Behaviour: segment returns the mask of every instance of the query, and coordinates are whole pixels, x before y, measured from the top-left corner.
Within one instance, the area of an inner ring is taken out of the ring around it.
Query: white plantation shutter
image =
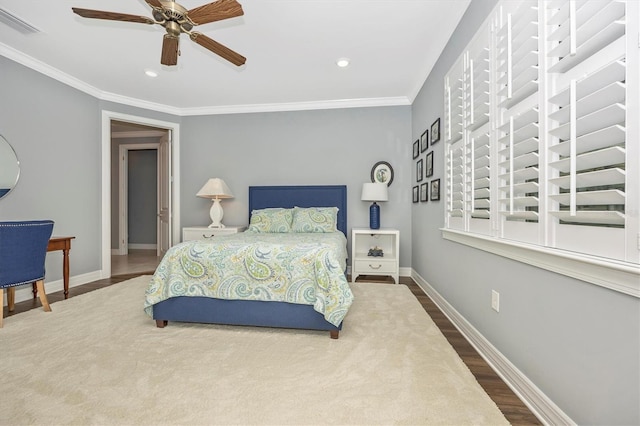
[[[640,119],[640,2],[619,0],[522,0],[499,2],[494,12],[472,40],[445,78],[445,192],[447,228],[544,247],[640,264],[640,258]]]
[[[464,119],[464,58],[461,58],[445,78],[445,100],[444,125],[445,159],[445,174],[447,179],[445,195],[447,202],[447,220],[448,226],[454,229],[465,229],[465,212],[467,208],[465,196],[466,188],[466,162],[467,158],[463,139]]]
[[[626,75],[625,2],[592,0],[587,2],[552,2],[547,5],[547,18],[549,70],[556,86],[549,98],[549,182],[550,214],[560,221],[555,247],[574,249],[575,233],[593,233],[601,239],[603,233],[594,226],[624,228],[626,219]],[[600,250],[624,260],[624,232],[612,228],[600,242]]]
[[[497,62],[496,73],[497,132],[498,166],[498,212],[507,223],[503,224],[502,230],[504,238],[513,238],[530,242],[538,242],[537,224],[539,217],[539,173],[540,151],[538,93],[539,69],[538,34],[538,13],[536,1],[522,1],[520,2],[506,2],[499,14],[495,40]]]
[[[467,87],[468,98],[465,120],[467,153],[468,157],[469,189],[468,197],[470,201],[469,210],[470,214],[469,223],[469,229],[474,232],[491,234],[491,225],[489,221],[491,217],[491,190],[490,186],[491,164],[490,112],[491,104],[491,65],[489,28],[485,26],[485,29],[477,34],[473,42],[469,45],[466,55],[465,74],[469,83]]]
[[[491,151],[490,128],[490,65],[489,32],[487,27],[467,49],[462,57],[445,78],[445,142],[447,146],[445,150],[447,183],[447,218],[450,227],[457,229],[473,228],[475,232],[491,233],[490,214],[491,193],[490,188]]]
[[[448,153],[447,156],[449,160],[446,165],[446,171],[448,179],[447,190],[448,209],[449,219],[449,225],[457,229],[463,229],[463,221],[465,207],[464,192],[465,173],[464,160],[464,146],[461,140],[453,144],[448,145],[447,149]]]

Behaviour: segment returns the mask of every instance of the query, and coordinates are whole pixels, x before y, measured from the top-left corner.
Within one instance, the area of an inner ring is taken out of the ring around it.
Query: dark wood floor
[[[407,285],[412,292],[472,373],[481,386],[499,408],[512,425],[541,425],[541,423],[524,404],[491,368],[454,326],[435,304],[410,277],[400,277],[400,284]],[[140,273],[116,276],[71,288],[68,295],[71,297],[111,285],[137,277]],[[18,313],[41,307],[38,299],[16,303],[13,313],[8,313],[6,306],[3,309],[5,317],[14,315]],[[48,294],[48,299],[50,303],[63,300],[63,292]],[[377,280],[373,277],[362,277],[357,280],[365,279],[369,281]],[[5,327],[10,325],[10,321],[5,321]],[[153,270],[147,273],[152,274]]]

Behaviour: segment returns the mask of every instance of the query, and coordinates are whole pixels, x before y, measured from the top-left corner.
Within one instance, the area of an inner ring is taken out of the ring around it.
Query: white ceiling
[[[101,98],[181,115],[387,105],[410,105],[414,99],[471,0],[240,0],[245,16],[199,26],[194,28],[248,58],[246,64],[238,68],[191,41],[186,35],[181,35],[179,65],[170,68],[159,64],[164,29],[160,26],[82,18],[72,13],[71,6],[146,16],[151,16],[151,8],[142,0],[0,0],[0,7],[41,31],[35,34],[24,34],[0,21],[0,54]],[[189,9],[205,4],[208,0],[179,0],[180,4]],[[334,62],[341,57],[350,58],[351,66],[339,69]],[[143,72],[149,68],[160,75],[152,79]]]

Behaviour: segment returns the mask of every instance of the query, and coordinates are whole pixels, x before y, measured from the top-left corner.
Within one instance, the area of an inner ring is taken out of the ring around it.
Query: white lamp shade
[[[234,198],[232,193],[227,185],[222,179],[218,178],[210,178],[205,184],[198,192],[196,195],[199,197],[214,199]]]
[[[212,222],[209,226],[211,228],[224,228],[225,226],[221,223],[224,213],[219,199],[233,198],[233,195],[225,182],[219,178],[210,178],[196,195],[199,197],[208,198],[212,199],[213,201],[210,211],[210,215]]]
[[[388,201],[388,188],[386,183],[364,183],[363,185],[361,199],[363,201],[371,201],[375,202],[380,201]]]

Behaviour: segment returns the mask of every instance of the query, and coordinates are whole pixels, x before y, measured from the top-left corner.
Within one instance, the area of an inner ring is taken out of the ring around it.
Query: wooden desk
[[[69,281],[69,252],[71,248],[71,240],[75,238],[74,236],[66,236],[58,237],[54,236],[50,238],[47,249],[47,252],[56,251],[63,251],[63,271],[64,293],[64,298],[67,299],[68,297]],[[33,287],[33,293],[35,298],[37,294],[37,290],[34,282]]]

